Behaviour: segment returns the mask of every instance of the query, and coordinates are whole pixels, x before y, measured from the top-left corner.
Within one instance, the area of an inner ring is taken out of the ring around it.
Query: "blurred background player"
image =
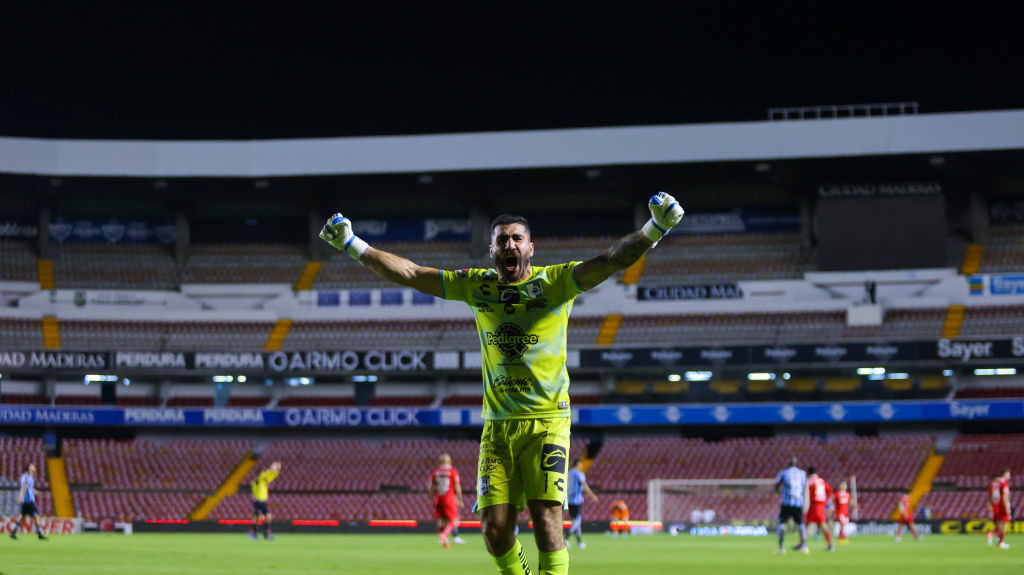
[[[34,464],[29,463],[25,468],[25,470],[20,479],[20,489],[18,500],[21,504],[20,513],[10,535],[10,539],[17,539],[16,535],[24,519],[29,517],[30,527],[34,526],[40,540],[46,540],[37,518],[38,512],[35,504],[37,492],[35,488],[34,476],[36,469]]]
[[[917,541],[920,537],[916,530],[914,523],[911,503],[910,502],[910,492],[906,491],[901,497],[898,504],[899,518],[895,535],[895,539],[897,542],[901,541],[901,534],[905,525]]]
[[[582,461],[577,458],[573,462],[568,475],[568,509],[572,524],[569,530],[569,536],[576,534],[579,549],[584,549],[586,546],[582,539],[582,508],[584,501],[584,496],[589,497],[592,501],[597,502],[598,498],[593,492],[587,483],[585,474],[582,470]]]
[[[457,535],[458,519],[458,509],[463,508],[462,491],[459,475],[456,469],[452,466],[450,455],[446,453],[439,456],[438,465],[431,473],[430,480],[430,493],[433,499],[434,517],[438,522],[439,542],[446,549],[450,548],[449,536],[454,535],[453,542],[458,543],[465,542]]]
[[[265,540],[273,540],[271,529],[272,514],[268,510],[269,485],[279,474],[282,464],[278,461],[274,461],[269,468],[260,473],[252,485],[253,504],[254,512],[253,522],[249,534],[250,538],[257,539],[256,530],[261,527]]]
[[[793,521],[798,528],[800,535],[800,543],[793,548],[808,554],[806,527],[804,521],[804,502],[807,479],[806,472],[797,467],[797,460],[795,456],[790,459],[789,466],[778,474],[776,484],[776,491],[781,490],[781,503],[777,529],[778,547],[775,554],[785,554],[784,539],[786,525],[789,520]]]
[[[628,536],[630,531],[629,523],[629,508],[623,500],[617,500],[612,503],[611,510],[612,519],[611,524],[611,530],[614,537],[618,537],[620,531],[624,536]]]
[[[814,467],[809,467],[807,471],[809,475],[807,479],[808,507],[804,522],[809,526],[815,524],[826,539],[828,552],[834,550],[831,534],[826,521],[826,508],[833,493],[832,487],[823,479],[816,474]]]
[[[992,512],[992,517],[995,529],[986,533],[989,546],[993,544],[993,535],[997,535],[997,544],[1000,549],[1009,549],[1009,544],[1005,543],[1008,522],[1012,519],[1009,488],[1010,470],[1005,468],[994,476],[988,487],[988,496]]]
[[[846,528],[849,523],[850,515],[850,509],[856,507],[856,503],[852,501],[851,495],[848,489],[848,485],[846,480],[842,480],[833,495],[835,519],[839,527],[838,541],[841,543],[849,543],[846,533]]]

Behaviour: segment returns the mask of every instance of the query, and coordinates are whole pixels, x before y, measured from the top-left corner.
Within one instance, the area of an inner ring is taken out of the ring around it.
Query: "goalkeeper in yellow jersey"
[[[492,221],[489,250],[493,268],[444,271],[419,265],[392,253],[374,249],[354,234],[352,222],[340,214],[330,217],[319,236],[387,280],[441,298],[466,302],[474,315],[481,344],[485,423],[480,444],[476,511],[480,514],[485,543],[501,575],[532,574],[525,552],[515,535],[516,517],[526,507],[533,518],[541,575],[568,574],[568,554],[562,533],[562,512],[566,499],[566,482],[570,428],[569,380],[566,367],[566,330],[574,298],[634,263],[680,222],[684,211],[673,197],[662,192],[649,199],[651,219],[639,230],[629,234],[592,259],[543,267],[531,266],[534,250],[528,221],[520,216],[505,214]]]
[[[249,534],[250,539],[257,539],[257,530],[262,529],[264,540],[273,540],[271,528],[272,515],[268,507],[269,485],[278,475],[281,469],[280,461],[274,461],[269,468],[262,471],[252,483],[252,490],[254,514]]]

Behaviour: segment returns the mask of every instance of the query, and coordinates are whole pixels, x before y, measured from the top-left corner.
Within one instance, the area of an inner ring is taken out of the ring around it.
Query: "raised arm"
[[[615,273],[632,265],[681,221],[684,211],[674,197],[662,191],[649,199],[649,207],[652,217],[642,228],[622,238],[613,244],[606,252],[580,264],[573,270],[578,285],[584,290],[588,290],[598,285]]]
[[[370,247],[367,243],[354,234],[351,221],[337,212],[329,219],[319,234],[322,239],[337,249],[344,252],[385,280],[438,297],[442,297],[442,284],[440,270],[420,265],[395,254]]]

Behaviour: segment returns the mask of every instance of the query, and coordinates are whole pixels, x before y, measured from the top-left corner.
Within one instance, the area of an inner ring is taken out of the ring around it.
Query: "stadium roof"
[[[743,161],[1012,150],[1024,149],[1024,110],[997,111],[819,120],[749,122],[428,135],[241,141],[133,141],[0,138],[0,173],[72,176],[194,177],[271,177],[313,175],[412,173],[591,166]]]

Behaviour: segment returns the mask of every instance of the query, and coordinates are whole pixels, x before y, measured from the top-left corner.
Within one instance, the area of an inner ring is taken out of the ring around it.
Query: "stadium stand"
[[[69,482],[73,490],[81,488],[131,490],[147,489],[206,492],[215,489],[251,448],[250,441],[227,439],[178,439],[159,441],[146,439],[120,440],[66,439],[63,446]]]
[[[165,246],[146,244],[131,244],[82,243],[80,244],[61,244],[54,259],[54,271],[57,289],[133,289],[176,290],[180,284],[172,252]]]
[[[917,506],[918,511],[928,508],[932,517],[948,519],[991,518],[991,507],[984,489],[977,489],[970,491],[933,491],[925,495]],[[1024,503],[1024,494],[1011,492],[1011,509],[1016,510]]]
[[[958,399],[999,398],[1017,398],[1024,397],[1024,387],[972,387],[957,390],[954,396]]]
[[[37,257],[30,241],[1,238],[0,243],[0,277],[5,281],[15,281],[34,282],[38,281]]]
[[[1024,225],[1015,224],[992,225],[988,239],[985,244],[979,272],[984,273],[1019,272],[1024,264]]]
[[[480,344],[473,320],[468,316],[462,320],[397,320],[342,322],[294,322],[283,346],[283,350],[321,350],[382,348],[449,349],[453,350],[470,349]]]
[[[773,478],[786,464],[790,456],[796,455],[804,465],[814,465],[826,480],[834,481],[839,478],[857,475],[860,489],[891,490],[908,488],[934,443],[930,436],[886,436],[868,438],[842,437],[827,441],[808,437],[746,438],[709,442],[698,439],[662,438],[606,439],[597,461],[588,474],[589,481],[598,489],[612,491],[642,491],[646,489],[647,478],[711,479],[718,478]]]
[[[943,462],[934,480],[934,484],[954,488],[980,490],[985,489],[991,480],[991,476],[999,470],[1006,467],[1016,471],[1024,468],[1024,434],[1008,434],[1004,435],[958,435],[948,449]],[[1018,472],[1011,476],[1011,487],[1018,488],[1024,485],[1024,477]]]
[[[1021,335],[1024,324],[1024,306],[998,306],[988,307],[972,306],[966,308],[964,319],[959,336],[966,337],[1016,336]]]
[[[204,499],[205,495],[200,493],[117,491],[72,491],[72,500],[78,515],[87,521],[97,521],[101,519],[112,519],[116,521],[135,521],[149,519],[182,519]]]
[[[279,243],[227,243],[205,244],[192,244],[187,262],[182,266],[180,275],[182,283],[252,283],[271,284],[275,283],[294,284],[299,277],[308,258],[301,244]]]
[[[25,464],[32,463],[37,467],[36,482],[38,490],[48,489],[45,449],[42,440],[38,438],[6,437],[0,437],[0,489],[16,489],[20,486],[19,479],[24,471]]]
[[[799,235],[787,233],[744,233],[746,234],[669,235],[656,250],[650,252],[641,281],[648,284],[669,283],[707,283],[743,280],[787,279],[800,277],[804,272],[812,269],[810,265],[800,254]]]
[[[43,349],[42,327],[39,319],[3,318],[0,321],[0,348],[15,349]]]
[[[170,322],[74,320],[60,320],[63,348],[76,350],[163,351],[215,350],[224,351],[257,351],[262,349],[274,324],[270,322]]]

